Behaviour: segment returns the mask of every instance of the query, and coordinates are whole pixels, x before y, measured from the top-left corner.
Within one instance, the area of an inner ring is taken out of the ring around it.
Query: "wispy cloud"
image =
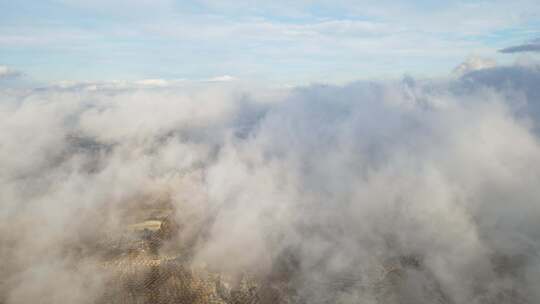
[[[6,12],[0,12],[0,19],[7,20],[0,30],[0,45],[3,54],[15,62],[25,62],[30,54],[38,52],[42,55],[31,72],[41,73],[36,77],[56,81],[68,75],[70,79],[99,79],[98,75],[106,75],[112,79],[173,78],[203,79],[229,73],[242,78],[279,78],[280,82],[303,83],[330,79],[334,81],[355,79],[359,77],[398,75],[408,73],[443,74],[468,55],[475,54],[485,57],[503,57],[496,52],[508,39],[505,33],[494,42],[491,37],[509,29],[518,31],[525,38],[524,31],[535,27],[531,25],[540,11],[540,3],[530,0],[477,2],[473,3],[453,2],[422,4],[413,2],[401,3],[386,0],[376,1],[292,1],[277,0],[270,3],[253,3],[242,1],[216,1],[210,0],[176,1],[169,0],[105,1],[60,0],[50,2],[28,1],[21,5],[26,9],[18,9],[8,6]],[[37,7],[58,18],[54,21],[32,13]],[[62,57],[63,71],[53,70],[50,63]],[[85,70],[81,70],[81,62],[85,62]]]

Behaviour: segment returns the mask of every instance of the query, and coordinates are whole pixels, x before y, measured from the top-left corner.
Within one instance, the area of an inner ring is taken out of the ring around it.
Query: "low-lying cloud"
[[[92,245],[111,230],[118,229],[122,209],[133,201],[166,199],[176,207],[177,219],[184,227],[172,242],[189,242],[193,254],[192,263],[227,273],[253,272],[272,281],[279,269],[287,268],[286,289],[298,303],[537,303],[540,299],[537,287],[540,282],[540,194],[539,89],[540,69],[536,67],[515,66],[483,69],[449,81],[420,81],[356,82],[343,86],[317,85],[277,91],[228,89],[210,84],[192,89],[177,88],[112,90],[81,90],[56,87],[38,90],[12,90],[0,92],[0,232],[0,303],[93,303],[103,289],[104,278],[93,266],[80,267],[80,255],[92,257]],[[396,298],[379,296],[375,284],[379,270],[396,258],[417,266],[406,270]]]
[[[8,67],[0,65],[0,79],[15,78],[21,76],[21,73],[18,71]]]
[[[133,81],[123,81],[119,80],[111,81],[60,81],[56,83],[51,87],[42,88],[46,90],[54,89],[67,90],[100,91],[126,91],[144,89],[158,89],[177,88],[193,86],[194,84],[215,83],[219,82],[222,83],[233,82],[239,79],[229,75],[223,75],[214,77],[198,79],[162,79],[158,78],[152,79],[145,79]]]

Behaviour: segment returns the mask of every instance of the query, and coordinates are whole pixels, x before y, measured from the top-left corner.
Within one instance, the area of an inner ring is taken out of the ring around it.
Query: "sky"
[[[22,1],[0,0],[0,66],[11,75],[38,82],[51,83],[70,81],[133,81],[148,79],[169,80],[252,80],[291,85],[318,82],[340,83],[359,79],[400,77],[405,74],[419,77],[444,75],[469,57],[482,57],[501,63],[509,63],[525,52],[498,52],[507,48],[532,45],[526,56],[538,57],[538,38],[540,34],[540,2],[535,0],[499,1],[435,1],[427,0],[405,1],[360,1],[338,0],[293,1],[137,0],[30,0]]]

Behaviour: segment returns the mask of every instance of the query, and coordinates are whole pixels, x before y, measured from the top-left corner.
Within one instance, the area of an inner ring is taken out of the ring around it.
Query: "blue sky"
[[[538,38],[540,34],[540,0],[497,1],[351,1],[345,0],[323,1],[247,1],[101,0],[0,0],[0,64],[41,82],[158,79],[206,79],[226,75],[241,79],[287,84],[318,82],[344,82],[356,79],[398,77],[404,74],[419,76],[435,76],[447,73],[466,58],[472,56],[487,57],[502,63],[511,61],[524,54],[500,54],[497,50]]]

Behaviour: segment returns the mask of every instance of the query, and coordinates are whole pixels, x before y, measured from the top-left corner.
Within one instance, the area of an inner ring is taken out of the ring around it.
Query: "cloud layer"
[[[540,69],[536,66],[511,66],[474,71],[452,81],[419,81],[411,78],[386,82],[356,82],[342,87],[319,85],[276,91],[226,89],[209,83],[203,87],[111,90],[101,89],[54,88],[2,91],[0,106],[0,244],[0,301],[4,303],[55,302],[92,303],[101,294],[106,278],[90,264],[81,267],[81,257],[94,258],[92,248],[104,235],[121,228],[122,211],[135,201],[169,200],[176,208],[178,221],[185,225],[170,245],[189,244],[193,255],[192,263],[227,273],[254,272],[274,285],[281,268],[287,273],[276,286],[301,303],[397,303],[401,301],[416,303],[537,303],[540,299],[539,210],[540,154],[538,105]],[[422,266],[406,268],[403,281],[390,297],[380,294],[374,284],[390,261],[409,257]]]

